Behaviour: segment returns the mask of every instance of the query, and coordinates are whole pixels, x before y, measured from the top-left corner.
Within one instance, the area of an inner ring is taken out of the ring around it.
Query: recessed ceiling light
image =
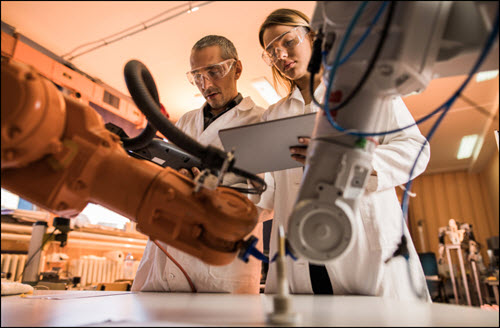
[[[479,72],[476,76],[476,82],[481,82],[493,79],[499,74],[499,71],[497,70],[490,70],[492,71],[487,71]]]
[[[472,154],[476,144],[479,135],[476,134],[472,135],[464,136],[461,141],[457,155],[457,159],[463,159],[471,157]]]

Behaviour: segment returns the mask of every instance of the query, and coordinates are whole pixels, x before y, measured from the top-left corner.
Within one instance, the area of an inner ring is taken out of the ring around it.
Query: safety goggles
[[[186,73],[188,79],[191,84],[196,85],[202,84],[204,78],[209,79],[212,81],[215,81],[225,77],[231,69],[233,65],[236,61],[235,59],[229,59],[219,63],[207,66],[190,71]]]
[[[297,26],[289,31],[285,32],[274,39],[269,43],[265,49],[262,54],[262,58],[266,63],[267,65],[272,67],[275,62],[285,53],[288,55],[288,51],[293,50],[297,46],[302,43],[306,35],[309,31],[307,27],[301,26]]]

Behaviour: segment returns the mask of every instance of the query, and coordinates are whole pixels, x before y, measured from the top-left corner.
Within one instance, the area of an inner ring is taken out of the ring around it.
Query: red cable
[[[160,109],[163,115],[167,117],[168,119],[170,116],[166,110],[163,104],[160,103]]]
[[[372,142],[377,146],[379,145],[379,143],[375,138],[371,137],[367,137],[366,139]]]
[[[157,240],[153,240],[153,241],[165,254],[182,272],[186,278],[191,288],[191,292],[195,293],[197,292],[195,287],[192,281],[189,276],[183,268],[167,251],[161,246]]]

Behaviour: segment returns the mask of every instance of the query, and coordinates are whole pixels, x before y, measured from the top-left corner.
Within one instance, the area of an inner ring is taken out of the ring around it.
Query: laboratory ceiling
[[[216,34],[225,36],[234,42],[243,65],[243,72],[238,84],[239,91],[246,96],[251,96],[257,104],[265,107],[269,105],[251,84],[253,80],[264,77],[272,81],[270,69],[261,59],[261,49],[258,39],[258,30],[265,17],[275,9],[286,7],[300,10],[311,17],[317,4],[313,1],[127,1],[1,1],[1,19],[22,34],[60,56],[66,55],[79,46],[102,39],[129,28],[136,31],[140,26],[149,27],[138,33],[71,59],[77,68],[128,95],[123,76],[123,67],[130,59],[136,59],[144,63],[152,73],[159,91],[160,99],[174,122],[185,112],[198,107],[204,100],[197,89],[188,82],[185,74],[189,69],[189,54],[194,43],[205,35]],[[498,129],[498,76],[491,80],[478,83],[474,80],[464,91],[465,98],[458,99],[431,140],[431,158],[427,173],[467,169],[473,171],[481,170],[494,153],[499,154],[492,130]],[[405,97],[404,99],[415,119],[420,118],[434,109],[450,96],[466,76],[448,76],[433,80],[421,94]],[[468,159],[456,160],[456,153],[462,136],[476,133],[481,136],[475,155]],[[449,64],[441,70],[445,72],[456,65],[472,66],[471,58],[464,58]],[[498,44],[488,59],[498,67]],[[422,133],[428,133],[434,118],[420,126]],[[79,49],[70,55],[75,55],[103,42],[98,42]],[[112,41],[117,36],[105,39]],[[190,7],[195,10],[187,13]]]

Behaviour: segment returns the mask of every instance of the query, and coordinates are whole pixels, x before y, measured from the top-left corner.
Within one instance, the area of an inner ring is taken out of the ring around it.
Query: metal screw
[[[378,67],[378,68],[381,74],[385,76],[391,75],[393,73],[393,69],[392,66],[385,64],[383,64]]]
[[[202,231],[202,229],[199,225],[195,225],[193,228],[192,232],[192,236],[193,238],[197,238],[201,235]]]
[[[156,221],[160,219],[160,212],[159,210],[155,210],[152,216],[152,221]]]
[[[28,72],[25,74],[25,79],[28,80],[35,80],[35,76],[32,74],[34,73]]]
[[[60,202],[57,207],[57,209],[56,207],[57,211],[61,211],[67,209],[68,207],[68,205],[64,202]]]
[[[402,75],[396,79],[395,84],[396,82],[396,86],[398,86],[402,84],[407,80],[408,80],[409,76],[406,74],[404,74]]]
[[[169,188],[166,193],[166,200],[170,201],[174,199],[175,199],[176,193],[174,189],[173,188]]]
[[[86,188],[86,184],[82,181],[81,180],[77,180],[74,184],[73,186],[75,190],[80,190]]]
[[[110,133],[110,135],[113,141],[116,141],[114,142],[120,141],[120,137],[117,135],[113,133]]]
[[[17,126],[14,125],[9,128],[8,133],[9,138],[13,139],[19,135],[20,133],[21,135],[21,129]]]
[[[4,152],[4,156],[7,161],[10,161],[14,159],[15,155],[15,154],[14,150],[10,149]]]
[[[61,152],[63,149],[63,144],[58,141],[54,141],[56,142],[52,142],[48,145],[48,149],[50,153],[55,154]]]

